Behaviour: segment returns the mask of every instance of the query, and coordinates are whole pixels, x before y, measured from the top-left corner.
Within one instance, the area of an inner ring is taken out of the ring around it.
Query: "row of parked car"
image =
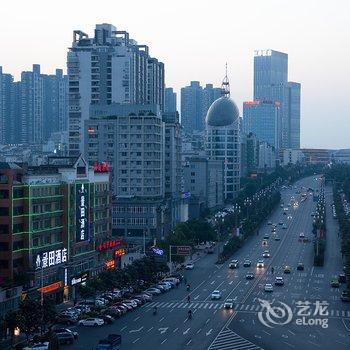
[[[120,317],[125,314],[148,302],[152,301],[153,296],[167,292],[178,285],[184,276],[176,274],[163,279],[154,285],[137,294],[133,290],[132,288],[121,290],[116,289],[108,293],[104,293],[92,300],[81,301],[79,304],[60,313],[57,322],[71,325],[76,324],[83,326],[100,326],[113,323],[114,319]]]

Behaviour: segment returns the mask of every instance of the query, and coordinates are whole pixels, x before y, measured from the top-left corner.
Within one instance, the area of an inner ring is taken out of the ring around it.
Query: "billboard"
[[[81,183],[76,185],[76,242],[88,241],[89,237],[89,183]]]

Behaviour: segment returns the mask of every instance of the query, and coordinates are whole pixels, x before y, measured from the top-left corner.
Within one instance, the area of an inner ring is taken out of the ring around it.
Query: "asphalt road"
[[[122,334],[122,349],[134,350],[141,349],[207,349],[211,350],[258,349],[274,350],[299,348],[303,349],[350,349],[350,305],[342,303],[339,298],[342,288],[330,288],[330,278],[341,271],[342,266],[336,220],[332,218],[330,204],[332,200],[331,188],[326,188],[327,215],[327,237],[326,262],[324,267],[313,267],[313,243],[301,243],[298,239],[301,231],[311,238],[312,214],[316,205],[310,196],[296,208],[290,207],[291,219],[283,214],[283,208],[278,208],[268,219],[277,224],[281,221],[287,224],[287,229],[283,230],[280,224],[276,229],[281,241],[275,241],[271,233],[271,227],[266,223],[259,229],[259,235],[252,237],[232,258],[238,259],[240,263],[239,269],[228,269],[228,262],[220,266],[215,265],[216,255],[209,255],[196,262],[194,270],[185,272],[186,277],[191,286],[191,303],[187,302],[187,293],[184,283],[169,292],[154,298],[153,301],[115,321],[114,325],[92,328],[77,327],[79,332],[79,339],[74,345],[66,347],[73,349],[94,349],[100,339],[113,332]],[[285,282],[284,286],[274,286],[274,290],[271,294],[264,291],[265,283],[274,283],[275,276],[282,276]],[[282,191],[283,202],[287,205],[293,195],[299,202],[300,196],[294,188]],[[298,187],[302,186],[315,188],[319,187],[319,180],[308,178],[296,183]],[[265,268],[260,269],[256,268],[256,263],[266,249],[270,250],[271,258],[265,258]],[[223,310],[223,302],[228,299],[235,299],[235,310]],[[211,301],[211,292],[217,289],[222,292],[222,298],[218,301]],[[269,233],[268,248],[261,246],[264,233]],[[251,267],[243,267],[242,261],[247,257],[253,262]],[[304,262],[305,271],[296,271],[297,262]],[[308,302],[307,307],[301,311],[308,316],[297,315],[303,305],[298,302]],[[256,277],[252,280],[246,280],[245,276],[247,272],[253,272]],[[291,274],[283,274],[284,265],[289,265],[292,269]],[[267,312],[266,301],[271,302],[273,307],[281,307]],[[190,308],[193,312],[193,320],[187,320],[187,313]],[[152,310],[154,306],[158,306],[158,315],[153,315]],[[321,322],[327,323],[328,328],[322,328]],[[275,270],[273,275],[271,271],[272,265]],[[303,321],[304,325],[296,324]]]

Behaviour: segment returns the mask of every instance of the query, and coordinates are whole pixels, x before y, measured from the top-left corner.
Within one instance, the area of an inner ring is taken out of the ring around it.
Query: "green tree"
[[[38,331],[42,323],[42,307],[38,301],[27,298],[20,302],[19,308],[20,316],[20,329],[25,333],[28,341],[30,336],[34,333]]]

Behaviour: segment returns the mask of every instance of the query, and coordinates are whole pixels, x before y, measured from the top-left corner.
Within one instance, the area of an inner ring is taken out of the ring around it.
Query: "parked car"
[[[80,325],[87,326],[102,326],[104,324],[104,320],[100,318],[86,318],[88,319],[84,319],[80,320],[78,324]]]
[[[73,317],[68,315],[61,315],[63,314],[56,316],[56,323],[61,324],[70,325],[74,325],[77,321],[77,317]]]
[[[185,265],[185,269],[188,270],[193,270],[194,268],[194,264],[193,263],[189,263]]]
[[[59,342],[59,344],[73,344],[74,342],[74,337],[72,333],[68,332],[64,332],[60,333],[57,333],[57,337]]]
[[[149,288],[145,291],[151,293],[152,295],[156,295],[161,294],[161,291],[157,288],[152,287],[150,288]]]
[[[78,339],[78,332],[70,329],[68,328],[57,328],[52,330],[54,331],[54,332],[58,334],[59,333],[67,333],[67,332],[72,334],[74,338],[74,339]]]
[[[211,294],[211,299],[213,300],[217,300],[221,298],[221,292],[218,290],[214,290]]]
[[[338,279],[340,283],[346,283],[346,277],[345,273],[341,273],[338,275]]]
[[[290,274],[291,272],[291,267],[287,265],[287,266],[284,267],[284,273],[286,274]]]
[[[105,324],[113,324],[114,320],[114,318],[112,316],[108,315],[101,315],[101,319],[103,320]]]
[[[31,346],[25,347],[24,346],[23,350],[48,350],[49,348],[49,342],[40,342],[42,343],[38,343]]]

